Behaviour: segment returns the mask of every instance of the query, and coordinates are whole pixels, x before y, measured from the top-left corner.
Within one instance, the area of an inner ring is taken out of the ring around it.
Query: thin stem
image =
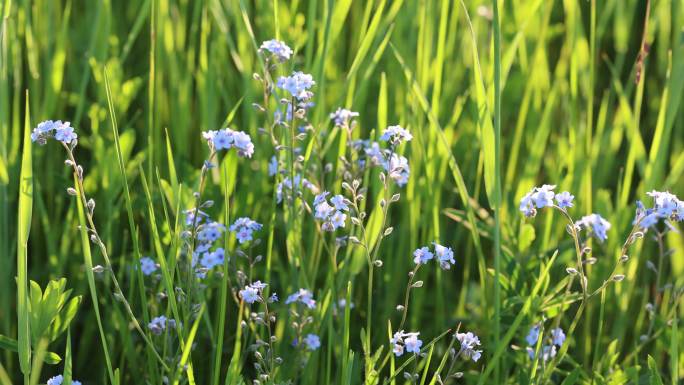
[[[420,268],[421,264],[419,262],[409,275],[409,281],[405,293],[405,297],[403,307],[403,311],[402,318],[397,330],[402,330],[404,324],[406,319],[408,310],[410,293],[415,275]]]
[[[73,170],[73,173],[78,184],[79,197],[84,207],[89,229],[87,229],[91,234],[91,236],[100,249],[102,255],[113,282],[117,299],[123,303],[124,307],[134,326],[148,346],[149,346],[157,359],[166,371],[170,369],[156,350],[152,342],[144,332],[141,327],[137,319],[132,311],[131,307],[120,286],[115,274],[105,245],[98,233],[93,218],[92,210],[88,206],[88,200],[84,190],[82,170],[76,161],[71,147],[63,142],[60,142],[65,148]]]

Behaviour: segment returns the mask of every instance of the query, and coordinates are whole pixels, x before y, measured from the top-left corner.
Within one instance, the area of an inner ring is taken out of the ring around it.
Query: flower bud
[[[625,277],[624,275],[620,274],[616,275],[615,274],[612,278],[613,281],[618,282],[622,281]]]
[[[67,193],[72,196],[76,196],[77,194],[77,193],[76,189],[75,189],[71,187],[67,188]]]

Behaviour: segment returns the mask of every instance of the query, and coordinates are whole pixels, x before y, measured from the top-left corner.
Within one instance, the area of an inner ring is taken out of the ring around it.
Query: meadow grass
[[[4,0],[1,4],[0,57],[0,385],[42,383],[59,374],[86,384],[310,384],[676,384],[684,382],[681,323],[684,288],[684,240],[677,218],[646,227],[651,211],[639,211],[637,201],[653,208],[652,189],[684,196],[684,6],[679,0],[377,1],[182,0],[98,1]],[[209,225],[186,214],[200,209],[227,227],[246,216],[264,226],[246,229],[255,239],[243,242],[239,231],[224,229],[211,250],[225,249],[225,257],[205,271],[192,265],[190,255],[204,244],[199,238]],[[50,138],[44,147],[31,138],[32,130],[47,119],[69,121],[78,136],[78,146]],[[572,207],[539,205],[538,189],[530,206],[519,206],[530,190],[545,183],[576,195]],[[204,140],[202,133],[227,127],[249,135],[255,151],[220,150],[217,139]],[[312,75],[312,107],[275,83],[295,70]],[[343,227],[336,226],[308,182],[322,192],[345,197]],[[294,50],[281,64],[261,46],[266,40],[279,39]],[[386,129],[397,124],[409,130],[412,140],[382,141]],[[474,361],[465,345],[467,331],[479,336],[481,357]],[[380,162],[359,148],[361,138],[380,143]],[[414,263],[414,250],[423,247],[443,262]],[[360,114],[337,125],[329,116],[340,107]],[[611,224],[604,238],[590,213],[597,213]],[[411,173],[403,184],[405,168],[391,163],[406,158]],[[550,342],[559,328],[565,333],[563,343]],[[286,104],[300,104],[292,115],[286,116]],[[452,249],[455,263],[448,261],[448,252],[432,242]],[[273,156],[280,172],[268,172]]]

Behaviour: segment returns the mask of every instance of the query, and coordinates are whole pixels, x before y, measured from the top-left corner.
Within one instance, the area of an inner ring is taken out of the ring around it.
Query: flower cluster
[[[560,328],[555,328],[550,330],[550,335],[547,339],[547,343],[542,346],[541,352],[541,356],[544,362],[556,356],[558,346],[559,349],[565,341],[566,337],[562,329]],[[541,335],[541,325],[538,324],[531,327],[526,337],[526,341],[529,345],[526,349],[530,358],[535,359],[535,347]]]
[[[455,263],[454,254],[452,249],[439,244],[433,241],[434,249],[434,253],[427,247],[423,247],[416,249],[413,253],[413,260],[416,265],[426,264],[436,256],[441,268],[446,270],[450,269],[451,265]]]
[[[335,126],[348,128],[350,127],[350,123],[354,118],[359,116],[359,112],[354,112],[350,110],[342,108],[338,108],[336,111],[330,114],[330,118],[334,123]]]
[[[213,221],[209,221],[208,223],[202,224],[198,227],[197,238],[200,242],[205,243],[211,243],[219,239],[226,228],[223,224]]]
[[[656,225],[661,221],[665,222],[672,221],[679,222],[684,221],[684,201],[679,200],[677,196],[668,192],[660,192],[654,190],[646,194],[654,199],[654,207],[646,209],[641,202],[637,202],[637,216],[635,221],[638,221],[639,225],[642,229],[647,229]]]
[[[237,150],[239,156],[250,158],[254,152],[254,146],[249,135],[243,132],[231,130],[230,128],[223,128],[225,129],[207,131],[203,132],[203,137],[214,151],[227,150],[234,148]]]
[[[418,332],[405,332],[401,330],[396,332],[390,340],[391,346],[392,344],[394,354],[398,357],[403,355],[405,351],[416,354],[420,354],[420,349],[422,345],[422,341],[418,337],[420,333]]]
[[[598,214],[594,213],[586,216],[583,216],[580,220],[575,222],[575,226],[577,230],[585,229],[595,236],[598,240],[602,242],[607,239],[607,231],[611,228],[611,224],[606,220]]]
[[[258,50],[263,53],[267,51],[280,62],[284,62],[290,59],[293,52],[291,48],[283,42],[275,39],[271,39],[273,40],[264,41]]]
[[[288,296],[285,303],[287,304],[296,303],[300,303],[304,305],[310,309],[314,309],[316,305],[316,301],[313,299],[313,295],[311,291],[301,288],[298,291]]]
[[[209,218],[209,215],[201,210],[190,209],[183,212],[185,216],[185,222],[186,226],[192,226],[196,224],[201,224],[205,219]],[[195,217],[196,213],[198,213],[196,219]]]
[[[310,90],[315,84],[312,75],[304,73],[300,71],[295,71],[291,75],[286,77],[284,76],[279,77],[277,83],[277,87],[288,92],[299,102],[306,101],[312,98],[314,94]]]
[[[377,142],[369,142],[364,149],[366,156],[370,161],[370,165],[380,166],[387,172],[389,173],[390,178],[394,180],[400,187],[407,184],[410,173],[410,169],[407,158],[387,149],[382,150]]]
[[[344,213],[349,211],[348,201],[341,195],[336,195],[331,198],[329,205],[327,197],[330,193],[326,191],[317,195],[314,200],[314,214],[315,218],[323,221],[322,229],[325,231],[334,231],[340,227],[344,227],[347,215]]]
[[[259,281],[257,281],[245,286],[245,288],[239,291],[240,298],[242,298],[246,303],[251,304],[258,301],[263,301],[262,297],[263,291],[267,285]]]
[[[219,240],[226,229],[225,225],[212,220],[209,215],[199,210],[185,210],[186,217],[185,222],[190,229],[185,232],[188,237],[192,234],[192,230],[196,225],[196,239],[198,243],[192,252],[191,266],[195,269],[196,276],[201,279],[206,277],[207,271],[213,269],[214,267],[223,265],[225,256],[225,250],[220,247],[212,250],[217,240]],[[194,213],[198,213],[196,218]],[[196,266],[199,262],[200,266]]]
[[[293,189],[293,184],[290,177],[285,177],[283,181],[278,184],[276,188],[276,198],[278,203],[282,202],[284,195],[288,198],[291,198]],[[305,178],[303,178],[298,173],[294,178],[294,190],[298,195],[300,192],[300,188],[303,187],[309,190],[312,194],[317,194],[319,190],[315,185]]]
[[[476,363],[481,357],[482,350],[476,350],[477,347],[481,345],[480,341],[477,335],[476,335],[471,332],[465,333],[456,333],[455,338],[459,340],[460,346],[460,355],[466,360],[471,360]]]
[[[398,125],[393,125],[395,126],[390,126],[385,129],[380,139],[389,143],[394,146],[401,144],[401,143],[411,141],[413,137],[409,132],[409,131]]]
[[[168,319],[164,315],[153,318],[148,325],[148,327],[153,334],[157,335],[161,335],[167,328],[172,329],[176,327],[176,321],[173,319]]]
[[[46,385],[62,385],[64,380],[62,375],[58,375],[49,379],[48,380]],[[72,379],[71,384],[74,385],[81,385],[83,384],[79,381],[75,380]]]
[[[70,122],[63,122],[60,120],[56,121],[48,120],[40,123],[34,129],[31,135],[31,140],[43,146],[47,141],[47,139],[52,137],[65,144],[70,144],[77,139],[78,135],[74,132],[74,128],[70,126]]]
[[[237,239],[240,244],[253,240],[253,232],[261,230],[263,226],[259,223],[247,217],[243,217],[238,219],[230,226],[229,230],[235,233]]]
[[[526,217],[532,217],[536,216],[537,210],[546,207],[550,207],[554,206],[554,197],[558,207],[562,209],[573,207],[573,202],[574,196],[567,191],[556,194],[553,190],[557,187],[554,185],[546,185],[546,184],[541,187],[535,187],[522,198],[520,202],[519,209]]]
[[[148,276],[154,273],[159,268],[158,264],[154,262],[154,260],[149,257],[141,257],[140,260],[141,270],[144,275]]]

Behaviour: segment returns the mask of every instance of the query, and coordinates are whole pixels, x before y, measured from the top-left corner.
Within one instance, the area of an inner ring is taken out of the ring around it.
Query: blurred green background
[[[160,219],[174,171],[184,186],[195,186],[206,151],[200,131],[222,128],[235,108],[230,127],[250,133],[257,147],[253,158],[233,164],[231,217],[248,215],[267,225],[276,218],[270,283],[284,296],[298,286],[288,275],[284,225],[272,208],[273,181],[266,172],[273,151],[267,138],[256,133],[263,120],[250,105],[261,98],[261,91],[251,75],[260,68],[255,51],[262,41],[278,37],[297,52],[289,67],[313,74],[317,83],[311,121],[331,133],[319,163],[337,162],[340,133],[332,129],[327,115],[341,105],[360,113],[358,135],[363,138],[394,123],[409,128],[415,139],[405,150],[412,176],[390,218],[395,232],[381,250],[383,262],[375,294],[376,345],[387,344],[383,328],[402,298],[413,249],[436,240],[455,249],[457,264],[451,271],[422,272],[426,286],[414,294],[409,321],[427,340],[460,323],[482,336],[486,365],[497,344],[522,345],[528,326],[559,310],[545,301],[574,259],[572,244],[558,215],[542,214],[533,222],[523,220],[516,209],[519,198],[536,184],[551,183],[576,194],[575,217],[598,211],[613,224],[606,244],[594,244],[597,263],[589,268],[590,287],[598,287],[610,271],[634,216],[634,202],[653,189],[684,195],[684,114],[681,105],[684,83],[684,6],[680,0],[501,1],[501,159],[502,202],[501,325],[505,334],[536,281],[540,266],[557,247],[560,252],[542,291],[511,341],[493,340],[493,215],[485,187],[487,156],[496,156],[491,137],[494,96],[494,72],[491,1],[318,1],[174,0],[106,1],[3,0],[0,51],[0,334],[16,337],[16,219],[26,92],[29,96],[31,125],[50,118],[70,121],[80,134],[77,155],[86,168],[85,189],[97,201],[96,220],[116,266],[117,276],[131,292],[133,254],[104,83],[106,71],[111,89],[143,252],[151,254],[153,247],[140,173],[144,169]],[[664,377],[676,382],[675,369],[684,367],[684,357],[673,357],[668,321],[682,310],[663,305],[654,316],[664,334],[634,352],[651,321],[643,306],[654,301],[655,277],[645,264],[658,258],[654,242],[635,247],[633,259],[624,267],[625,281],[607,291],[604,308],[594,299],[576,332],[563,373],[584,366],[582,378],[615,378],[616,371],[646,364],[646,355],[654,356]],[[59,145],[33,149],[34,201],[29,250],[29,277],[45,286],[47,280],[65,276],[77,294],[88,294],[77,224],[76,204],[63,190],[72,182]],[[139,357],[144,348],[111,294],[109,280],[99,280],[100,302],[114,364],[122,370],[122,383],[138,383],[146,370]],[[75,378],[103,384],[105,370],[90,298],[85,299],[72,326]],[[330,346],[340,326],[332,322],[322,327],[323,351],[312,357],[304,383],[324,383],[338,365],[341,346]],[[343,290],[351,279],[353,302],[351,349],[361,358],[359,332],[365,306],[365,266],[361,263],[338,281]],[[663,280],[674,285],[659,295],[670,300],[684,279],[684,242],[681,235],[669,234],[666,244],[674,250],[663,265]],[[507,348],[496,372],[511,383],[518,383],[528,372],[525,352]],[[318,284],[314,291],[321,300],[330,293],[321,291],[328,279],[329,257],[319,250],[301,259]],[[202,332],[194,364],[196,373],[211,372],[211,335]],[[0,360],[11,378],[20,381],[15,353],[2,352]],[[207,188],[222,213],[220,179],[215,176]],[[301,237],[310,246],[317,238],[310,223]],[[146,303],[135,295],[131,301],[136,315]],[[236,318],[234,308],[228,312],[229,340]],[[163,240],[169,242],[169,229],[158,219]],[[216,298],[210,296],[208,314],[216,314]],[[465,379],[477,381],[480,364]],[[184,206],[193,204],[187,187]],[[61,353],[63,339],[50,349]],[[59,371],[59,367],[45,367],[45,374]]]

